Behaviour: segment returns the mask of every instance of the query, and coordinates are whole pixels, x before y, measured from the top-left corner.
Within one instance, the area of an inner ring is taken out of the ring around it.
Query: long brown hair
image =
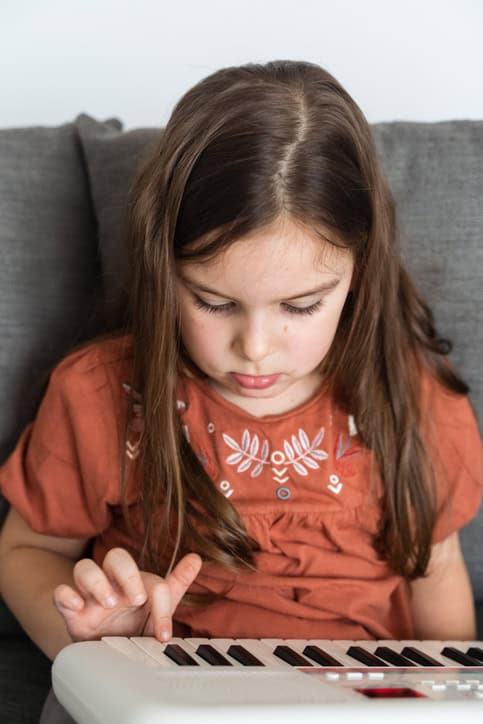
[[[141,457],[143,506],[146,535],[143,553],[153,571],[168,550],[172,566],[182,553],[192,548],[207,559],[230,567],[253,566],[256,543],[248,538],[244,524],[232,504],[217,490],[182,433],[176,406],[176,381],[183,367],[200,376],[183,347],[175,282],[178,262],[213,259],[231,244],[287,215],[316,232],[327,228],[353,252],[356,274],[331,348],[319,369],[330,384],[334,403],[353,414],[362,443],[373,450],[384,492],[379,535],[374,545],[396,571],[409,580],[424,574],[428,564],[435,513],[434,476],[421,430],[420,379],[425,369],[452,391],[465,395],[469,389],[445,360],[452,344],[436,334],[432,313],[401,262],[394,200],[380,167],[369,126],[359,107],[334,77],[314,63],[281,61],[221,69],[196,84],[177,103],[156,147],[137,173],[129,198],[127,234],[129,276],[125,278],[128,303],[127,327],[134,337],[133,386],[142,394],[145,424]],[[154,510],[165,510],[161,532],[154,525]]]

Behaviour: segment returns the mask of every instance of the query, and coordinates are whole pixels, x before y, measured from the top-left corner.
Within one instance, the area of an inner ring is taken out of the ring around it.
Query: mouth
[[[235,373],[231,373],[232,376],[240,386],[250,389],[264,389],[274,385],[280,375],[279,374],[259,376],[242,375]]]

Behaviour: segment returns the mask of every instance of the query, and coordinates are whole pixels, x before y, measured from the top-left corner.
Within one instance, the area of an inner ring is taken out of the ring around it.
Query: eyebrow
[[[274,300],[274,302],[279,301],[283,302],[297,300],[317,293],[330,291],[336,287],[342,279],[336,278],[325,283],[313,289],[298,293],[280,300]],[[184,274],[180,274],[181,279],[189,286],[196,290],[208,293],[221,298],[231,299],[230,295],[226,295],[221,292],[206,286],[201,285],[185,276]],[[235,299],[232,301],[240,301]]]

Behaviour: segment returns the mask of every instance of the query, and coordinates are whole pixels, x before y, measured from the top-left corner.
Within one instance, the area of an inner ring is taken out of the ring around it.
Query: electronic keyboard
[[[431,716],[440,724],[457,724],[457,717],[464,717],[465,724],[483,722],[483,641],[347,641],[276,639],[173,638],[167,644],[150,637],[106,637],[101,640],[75,643],[61,650],[52,666],[53,689],[58,699],[78,724],[267,724],[267,720],[283,724],[293,724],[295,717],[305,724],[335,721],[339,724],[426,724]]]

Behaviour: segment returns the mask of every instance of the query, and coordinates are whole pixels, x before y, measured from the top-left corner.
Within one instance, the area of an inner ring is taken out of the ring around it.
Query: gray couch
[[[136,166],[159,134],[159,129],[147,128],[123,132],[121,122],[113,118],[102,123],[82,113],[75,121],[61,126],[0,129],[0,371],[0,463],[8,456],[24,426],[34,417],[52,366],[71,346],[122,323],[121,277],[124,271],[123,236],[126,195]],[[433,307],[440,332],[454,341],[453,361],[471,386],[471,398],[481,424],[483,420],[483,216],[482,211],[483,121],[454,121],[437,123],[375,123],[373,130],[380,157],[398,205],[403,253],[411,270]],[[0,603],[0,722],[11,724],[36,722],[50,683],[49,661],[25,636],[4,604]],[[479,638],[483,638],[483,560],[479,544],[483,537],[483,511],[461,534],[479,613]]]

